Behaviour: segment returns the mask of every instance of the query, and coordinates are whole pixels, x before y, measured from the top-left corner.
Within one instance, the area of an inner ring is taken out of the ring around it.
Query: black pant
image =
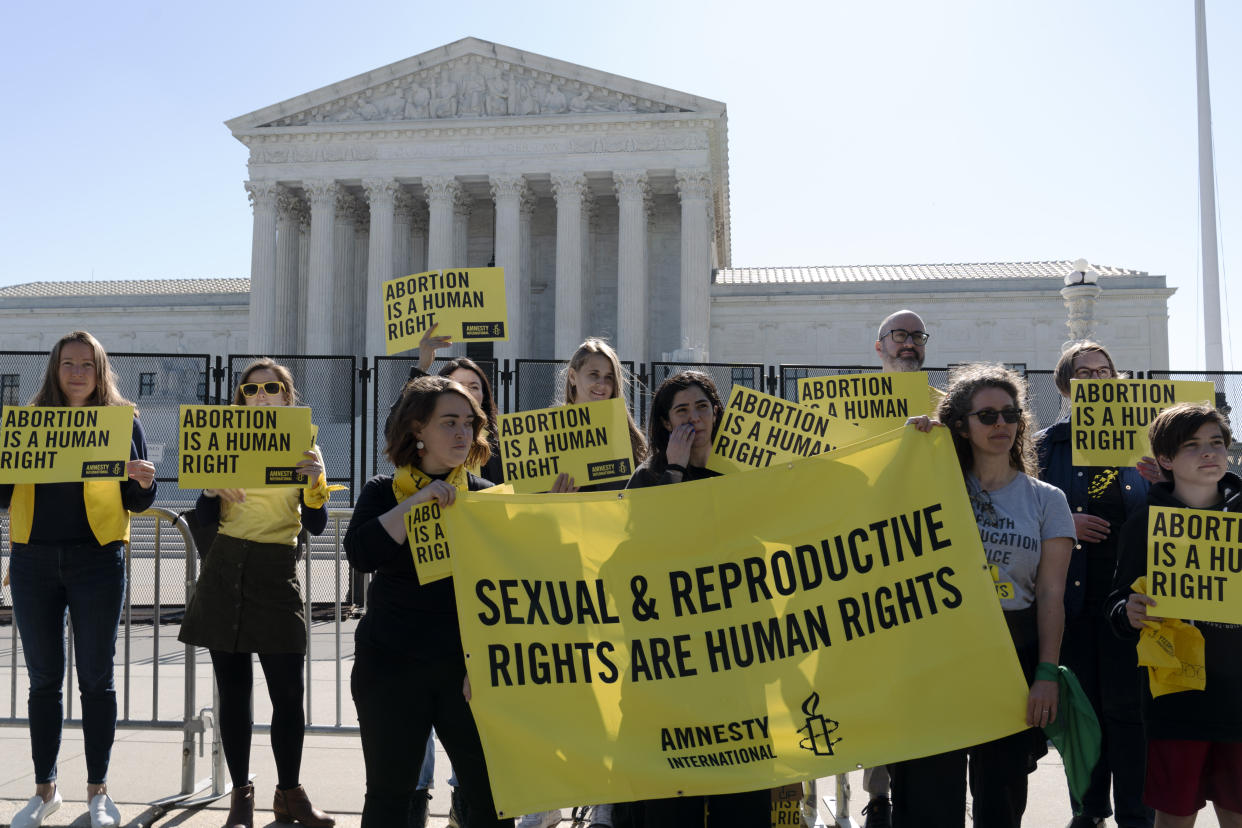
[[[1145,773],[1146,743],[1140,715],[1140,686],[1134,642],[1123,642],[1113,635],[1102,609],[1088,606],[1079,617],[1067,620],[1062,647],[1062,662],[1074,672],[1093,707],[1101,726],[1101,752],[1081,804],[1070,798],[1076,812],[1095,817],[1105,817],[1115,814],[1109,803],[1110,780],[1117,824],[1123,828],[1151,828],[1155,813],[1142,802]]]
[[[643,828],[700,828],[705,825],[709,828],[768,828],[771,823],[771,795],[768,789],[748,792],[702,796],[689,796],[645,801],[641,803]]]
[[[964,825],[967,775],[973,799],[973,824],[979,828],[1019,828],[1026,805],[1028,771],[1033,741],[1029,730],[969,748],[889,765],[892,785],[892,823],[895,828],[960,828]]]
[[[461,692],[466,669],[462,660],[415,660],[358,644],[350,684],[358,715],[366,772],[366,792],[361,828],[392,828],[406,824],[411,796],[415,790],[425,745],[433,725],[455,769],[465,801],[464,828],[513,828],[513,818],[497,818],[481,743],[470,708]]]
[[[283,790],[298,787],[306,720],[303,705],[305,655],[298,653],[259,654],[273,709],[270,737],[277,773],[277,786]],[[249,781],[249,763],[253,721],[251,701],[253,686],[252,654],[210,650],[220,701],[218,722],[225,758],[234,787],[245,786]]]

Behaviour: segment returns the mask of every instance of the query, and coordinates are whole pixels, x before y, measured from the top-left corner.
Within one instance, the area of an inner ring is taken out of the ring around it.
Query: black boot
[[[407,823],[407,828],[426,828],[428,819],[429,803],[431,797],[428,791],[424,789],[414,791],[410,799]]]

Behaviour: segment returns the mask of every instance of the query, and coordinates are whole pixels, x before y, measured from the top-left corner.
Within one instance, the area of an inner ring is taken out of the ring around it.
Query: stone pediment
[[[466,39],[229,121],[227,125],[235,133],[259,129],[320,125],[588,115],[594,113],[641,113],[645,114],[699,112],[722,114],[724,104],[473,38]]]

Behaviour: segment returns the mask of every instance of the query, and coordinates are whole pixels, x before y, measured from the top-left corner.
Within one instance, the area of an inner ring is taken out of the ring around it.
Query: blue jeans
[[[113,663],[116,639],[125,588],[124,543],[118,542],[101,549],[97,546],[42,546],[14,543],[10,567],[14,618],[20,636],[29,679],[28,716],[36,784],[55,781],[63,718],[63,688],[66,665],[66,610],[73,619],[74,650],[81,701],[84,745],[89,784],[105,783],[117,718]]]

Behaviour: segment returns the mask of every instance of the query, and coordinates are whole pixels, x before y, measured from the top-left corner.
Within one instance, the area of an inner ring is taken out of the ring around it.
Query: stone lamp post
[[[1075,343],[1084,340],[1093,338],[1095,327],[1095,304],[1102,291],[1098,284],[1098,274],[1085,259],[1080,258],[1073,263],[1073,270],[1064,277],[1065,286],[1060,291],[1067,309],[1067,324],[1070,339],[1061,345],[1063,351]]]

